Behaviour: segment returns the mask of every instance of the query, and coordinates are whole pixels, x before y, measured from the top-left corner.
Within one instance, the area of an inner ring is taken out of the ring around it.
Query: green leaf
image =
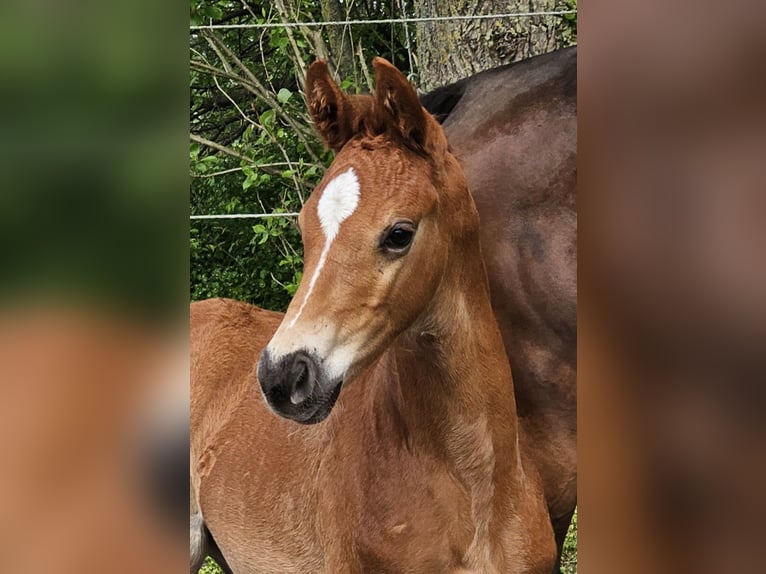
[[[318,174],[317,166],[314,165],[307,169],[304,174],[304,177],[309,178],[314,177]]]
[[[270,42],[271,46],[279,50],[285,49],[289,41],[286,36],[275,36],[277,35],[271,37]]]
[[[263,125],[267,127],[273,126],[275,118],[275,111],[272,109],[268,109],[260,116],[260,120]]]
[[[280,103],[284,104],[289,100],[292,95],[291,91],[285,88],[281,88],[277,94],[277,98]]]

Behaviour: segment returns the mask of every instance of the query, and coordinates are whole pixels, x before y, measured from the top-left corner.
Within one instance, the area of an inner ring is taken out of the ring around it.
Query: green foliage
[[[564,542],[562,557],[561,570],[562,574],[577,574],[577,510],[575,510],[567,535]]]
[[[297,288],[302,268],[302,247],[294,218],[276,217],[264,219],[193,220],[190,234],[191,282],[191,296],[193,300],[222,296],[253,302],[265,308],[284,309]],[[226,160],[216,164],[217,173],[231,169],[235,170],[216,177],[203,177],[193,180],[192,193],[192,211],[199,213],[281,213],[298,211],[302,202],[291,186],[293,177],[299,177],[305,182],[317,180],[322,170],[299,162],[293,170],[282,170],[278,173],[263,173],[256,165],[241,161],[236,168],[225,168],[232,161]],[[192,160],[192,169],[204,175],[210,168],[209,156],[201,160]]]
[[[191,101],[190,126],[195,138],[190,147],[190,198],[192,215],[297,212],[328,166],[333,155],[325,150],[311,129],[301,92],[301,76],[316,55],[332,58],[326,51],[330,39],[317,37],[313,31],[278,27],[262,29],[205,30],[191,33]],[[191,300],[223,296],[250,302],[269,309],[285,310],[301,278],[302,248],[294,217],[259,219],[192,220],[190,232]],[[322,20],[318,4],[307,0],[286,0],[288,13],[280,13],[273,3],[191,0],[191,24],[225,23],[232,24],[270,23],[291,20]],[[370,25],[352,33],[363,39],[362,50],[367,64],[376,53],[391,55],[400,65],[407,61],[401,30],[392,31],[390,26]],[[369,18],[399,17],[391,8],[372,3],[352,17]],[[345,90],[361,92],[361,62],[354,62],[342,84]]]
[[[226,8],[230,6],[230,2],[226,0],[222,0],[215,2],[208,2],[191,0],[190,21],[192,25],[198,25],[205,24],[212,20],[220,20],[222,17]]]
[[[562,40],[564,41],[565,45],[573,45],[577,43],[577,13],[573,14],[566,14],[562,15],[563,22],[564,26],[561,35]],[[577,10],[577,0],[561,0],[562,3],[561,10]]]
[[[218,566],[212,559],[208,557],[203,565],[199,570],[199,574],[223,574],[223,572]]]

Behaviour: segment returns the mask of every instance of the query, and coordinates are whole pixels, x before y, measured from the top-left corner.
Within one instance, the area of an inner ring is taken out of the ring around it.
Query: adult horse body
[[[352,99],[339,91],[322,63],[314,63],[307,77],[307,100],[318,131],[338,155],[299,216],[305,248],[305,277],[284,317],[232,301],[214,300],[192,305],[191,474],[193,555],[200,556],[208,529],[229,569],[239,573],[492,573],[521,572],[549,574],[555,561],[555,545],[540,478],[529,452],[535,447],[517,421],[512,378],[501,335],[491,309],[487,279],[480,251],[478,216],[461,168],[449,150],[441,127],[422,108],[404,77],[384,60],[375,59],[376,95]]]
[[[489,279],[492,304],[512,367],[518,415],[534,446],[533,455],[541,474],[560,553],[576,502],[576,140],[576,46],[486,71],[421,97],[422,104],[441,121],[451,147],[462,166],[480,215],[482,251]]]

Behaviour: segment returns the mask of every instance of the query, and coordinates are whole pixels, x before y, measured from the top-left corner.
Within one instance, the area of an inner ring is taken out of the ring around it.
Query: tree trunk
[[[354,50],[350,34],[345,33],[346,27],[339,25],[327,26],[327,35],[329,39],[330,50],[334,63],[337,67],[337,75],[340,80],[350,78],[357,80],[355,73],[354,56]],[[338,0],[320,0],[323,21],[342,21],[346,19],[346,11],[344,7]]]
[[[423,92],[451,83],[478,72],[504,64],[551,51],[569,44],[564,32],[571,25],[558,15],[495,19],[434,22],[417,23],[416,28],[419,88]],[[564,0],[415,0],[414,6],[416,17],[450,16],[473,14],[491,14],[564,10],[570,8]]]

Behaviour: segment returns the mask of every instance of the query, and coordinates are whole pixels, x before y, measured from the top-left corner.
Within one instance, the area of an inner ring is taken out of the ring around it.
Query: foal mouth
[[[339,396],[343,382],[339,380],[333,383],[329,391],[325,393],[321,392],[317,386],[317,391],[314,395],[307,397],[298,409],[289,409],[294,412],[278,412],[279,415],[302,424],[309,425],[319,423],[325,420],[330,414]]]

